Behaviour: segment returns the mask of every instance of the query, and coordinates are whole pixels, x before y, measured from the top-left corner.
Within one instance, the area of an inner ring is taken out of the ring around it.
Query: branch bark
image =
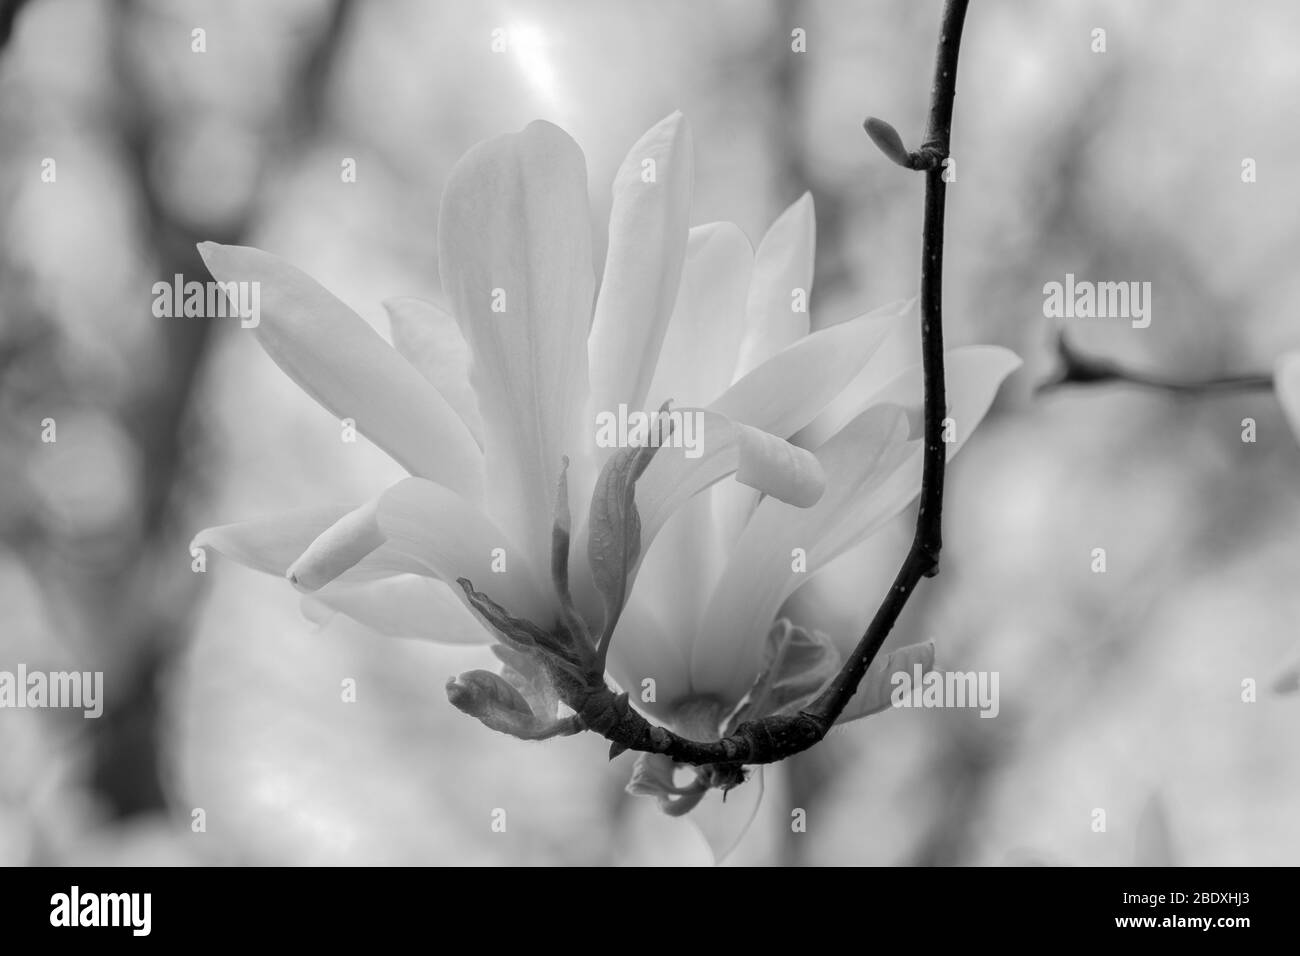
[[[927,157],[921,274],[921,335],[924,382],[924,457],[918,515],[912,545],[887,595],[838,676],[810,707],[808,714],[829,728],[844,710],[922,577],[937,575],[942,539],[941,523],[947,448],[942,437],[946,405],[942,311],[942,283],[946,186],[944,162],[949,155],[959,49],[968,0],[947,0],[943,13],[927,129],[919,155]]]
[[[924,453],[920,505],[912,544],[895,579],[859,643],[825,691],[803,711],[741,724],[732,735],[710,742],[694,741],[649,723],[629,703],[626,695],[615,695],[597,674],[599,685],[557,673],[560,694],[584,725],[612,742],[611,757],[628,749],[667,755],[676,762],[701,767],[701,776],[712,786],[728,787],[740,782],[742,765],[777,762],[809,748],[823,739],[856,692],[861,681],[921,579],[937,574],[942,541],[941,521],[946,455],[942,434],[946,407],[942,326],[942,281],[945,197],[944,161],[948,157],[956,84],[958,56],[968,0],[945,0],[935,67],[928,124],[922,146],[900,165],[926,172],[921,273],[921,332],[924,380]],[[869,123],[869,129],[888,125]]]

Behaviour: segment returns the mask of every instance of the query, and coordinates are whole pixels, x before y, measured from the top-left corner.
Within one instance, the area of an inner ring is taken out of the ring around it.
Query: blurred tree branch
[[[1250,374],[1218,377],[1199,380],[1179,380],[1148,372],[1128,368],[1110,359],[1088,355],[1076,349],[1063,333],[1059,333],[1056,343],[1060,365],[1056,373],[1036,387],[1036,393],[1041,394],[1069,386],[1124,384],[1182,395],[1196,395],[1273,389],[1274,382],[1271,374]]]
[[[105,606],[121,607],[121,618],[104,627],[111,628],[118,654],[117,692],[109,697],[103,719],[95,721],[92,784],[118,816],[161,809],[166,803],[160,766],[161,678],[185,644],[178,638],[200,582],[177,552],[173,523],[174,497],[193,437],[187,423],[201,368],[211,345],[213,322],[164,322],[159,329],[166,364],[159,377],[142,382],[121,411],[120,419],[136,445],[143,465],[139,536],[119,558],[115,571],[96,583],[97,594],[127,595]],[[281,134],[265,143],[245,205],[220,223],[192,221],[172,208],[160,191],[154,161],[173,116],[157,107],[158,92],[147,84],[130,41],[151,11],[135,0],[120,0],[111,27],[111,55],[122,111],[118,127],[127,170],[141,206],[151,255],[161,275],[203,274],[204,268],[195,246],[202,238],[237,244],[250,226],[268,174],[281,151],[299,147],[322,123],[328,76],[342,44],[352,5],[346,0],[334,0],[325,15],[322,30],[309,42],[284,102],[288,117]]]
[[[0,0],[0,52],[6,47],[11,37],[18,14],[28,0]]]

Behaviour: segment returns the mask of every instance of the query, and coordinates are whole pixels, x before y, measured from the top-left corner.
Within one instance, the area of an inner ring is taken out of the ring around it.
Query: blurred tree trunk
[[[121,608],[121,616],[113,622],[116,659],[115,693],[106,695],[104,715],[93,728],[92,787],[118,818],[165,809],[166,803],[160,755],[163,679],[184,648],[189,618],[202,582],[189,568],[187,529],[176,527],[177,489],[186,488],[187,453],[196,437],[188,425],[191,402],[212,338],[212,321],[160,322],[165,368],[136,392],[121,412],[121,422],[135,443],[143,469],[140,506],[141,526],[133,546],[121,554],[114,570],[92,588],[91,618],[110,605]],[[205,277],[207,271],[195,246],[200,241],[240,244],[258,208],[261,190],[255,188],[238,214],[219,223],[197,223],[175,214],[157,188],[155,161],[171,118],[159,104],[160,92],[146,84],[129,42],[151,11],[133,0],[122,0],[117,6],[110,40],[120,108],[118,132],[143,215],[146,237],[160,276]],[[287,103],[282,136],[260,143],[259,179],[264,179],[280,150],[296,150],[313,137],[324,119],[326,82],[344,38],[353,4],[337,0],[328,9],[321,31],[305,51]]]

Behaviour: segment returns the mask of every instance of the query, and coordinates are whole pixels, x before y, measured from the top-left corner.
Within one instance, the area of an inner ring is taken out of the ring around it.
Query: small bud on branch
[[[863,125],[867,134],[884,155],[901,167],[920,171],[929,170],[940,166],[946,157],[942,151],[932,146],[928,146],[916,151],[911,151],[906,148],[900,135],[894,127],[886,121],[873,117],[868,117]]]

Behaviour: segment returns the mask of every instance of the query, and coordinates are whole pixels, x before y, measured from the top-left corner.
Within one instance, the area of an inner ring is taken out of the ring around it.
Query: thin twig
[[[1039,384],[1034,391],[1039,394],[1070,386],[1109,384],[1124,384],[1181,395],[1198,395],[1247,391],[1270,390],[1275,386],[1272,374],[1249,374],[1237,376],[1224,376],[1199,380],[1178,380],[1147,372],[1127,368],[1112,360],[1080,353],[1062,333],[1057,340],[1057,352],[1061,361],[1059,370],[1053,377]]]
[[[937,575],[942,541],[941,522],[947,447],[942,438],[946,406],[942,320],[942,278],[946,185],[944,163],[949,154],[959,49],[968,0],[947,0],[944,10],[931,97],[931,107],[925,139],[919,153],[933,158],[926,171],[921,284],[921,333],[924,380],[924,457],[918,516],[912,545],[889,591],[843,669],[806,713],[829,726],[842,714],[921,578]]]
[[[704,767],[712,786],[729,786],[740,781],[740,765],[776,762],[804,750],[822,740],[850,700],[921,578],[936,575],[942,542],[941,518],[946,451],[942,436],[946,406],[941,301],[945,193],[944,160],[948,158],[959,46],[969,0],[945,0],[926,137],[919,151],[904,154],[917,159],[901,164],[926,171],[921,276],[921,328],[924,380],[924,454],[920,505],[913,542],[895,580],[857,646],[831,684],[808,708],[798,714],[773,716],[742,724],[730,736],[711,742],[694,741],[648,723],[628,702],[627,695],[616,695],[601,683],[580,683],[563,674],[556,674],[561,696],[588,728],[611,740],[611,757],[628,749],[665,754],[677,762]]]

